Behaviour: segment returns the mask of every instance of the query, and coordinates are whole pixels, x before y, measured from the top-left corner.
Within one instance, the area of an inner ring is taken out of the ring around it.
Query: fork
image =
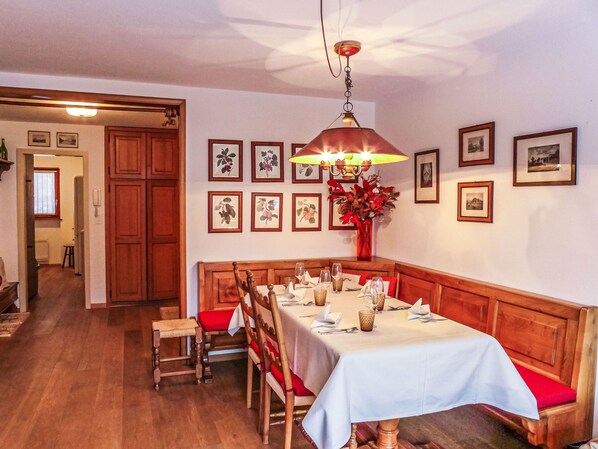
[[[389,306],[388,311],[393,311],[406,310],[410,308],[412,306],[400,306],[392,307],[394,306]]]
[[[328,330],[321,330],[317,332],[322,335],[340,333],[351,333],[355,332],[358,329],[355,325],[354,327],[338,329]]]

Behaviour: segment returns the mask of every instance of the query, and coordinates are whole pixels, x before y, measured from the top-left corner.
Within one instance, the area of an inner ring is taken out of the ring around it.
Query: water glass
[[[342,277],[342,267],[341,263],[333,263],[331,269],[331,273],[332,279],[337,279]]]
[[[324,306],[326,302],[327,291],[326,288],[323,288],[322,284],[317,284],[319,285],[315,287],[313,291],[314,297],[314,301],[316,306]]]
[[[340,277],[333,277],[332,280],[333,291],[337,293],[342,291],[343,285],[344,280],[342,276],[338,276]]]
[[[367,332],[372,331],[374,326],[375,314],[373,310],[368,309],[368,310],[359,310],[359,324],[361,331]]]
[[[329,268],[325,268],[320,271],[320,275],[319,282],[320,283],[322,284],[324,288],[328,288],[331,284],[331,274]]]

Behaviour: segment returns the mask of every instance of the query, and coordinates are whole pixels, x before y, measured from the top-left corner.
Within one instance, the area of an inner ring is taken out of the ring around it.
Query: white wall
[[[34,168],[50,167],[59,169],[60,199],[60,221],[56,220],[36,220],[35,225],[35,241],[42,240],[48,241],[49,245],[49,264],[61,264],[63,259],[64,251],[63,245],[67,244],[74,245],[74,177],[83,175],[83,161],[82,157],[56,156],[34,156]]]
[[[197,310],[197,261],[204,261],[291,258],[295,257],[349,256],[354,254],[354,245],[351,241],[349,231],[327,231],[328,209],[323,207],[322,232],[291,233],[291,192],[322,192],[324,201],[328,192],[325,185],[310,184],[292,185],[291,180],[291,164],[285,161],[285,183],[251,183],[250,162],[250,144],[252,140],[283,141],[285,145],[285,159],[289,157],[291,143],[305,143],[313,138],[342,111],[342,99],[325,99],[124,82],[75,78],[51,77],[6,73],[0,73],[0,85],[11,86],[177,98],[184,98],[187,102],[187,183],[187,253],[188,303],[189,315]],[[207,192],[211,190],[239,190],[244,191],[243,234],[207,234]],[[209,139],[240,139],[244,141],[244,183],[208,182],[207,143]],[[251,208],[250,202],[251,192],[283,192],[283,233],[250,233]],[[0,226],[7,231],[0,234],[0,253],[10,254],[6,259],[16,260],[16,218],[0,217]],[[103,255],[91,270],[91,276],[103,282],[92,290],[92,303],[105,302],[104,260]],[[0,194],[9,197],[6,215],[16,215],[14,171],[10,171],[6,184],[0,182]],[[356,114],[363,126],[374,126],[374,104],[354,102]],[[100,158],[90,159],[90,189],[103,185],[103,152]],[[84,148],[82,135],[79,147]]]

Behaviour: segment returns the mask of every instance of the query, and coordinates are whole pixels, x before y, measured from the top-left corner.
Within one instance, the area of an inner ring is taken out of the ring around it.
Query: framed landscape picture
[[[208,139],[208,153],[209,181],[227,181],[238,182],[243,181],[243,142],[239,140]]]
[[[545,132],[514,137],[513,176],[513,186],[576,185],[576,157],[577,127]]]
[[[439,203],[439,149],[434,149],[427,151],[419,152],[414,154],[415,176],[414,174],[415,184],[414,193],[415,199],[415,203]]]
[[[321,208],[322,194],[310,193],[293,193],[292,198],[293,215],[292,222],[292,231],[321,231]]]
[[[329,202],[329,230],[353,230],[357,229],[357,225],[353,223],[345,224],[340,220],[341,216],[339,212],[339,205],[331,201],[327,201]]]
[[[62,132],[56,132],[56,146],[60,148],[78,148],[78,133]]]
[[[231,233],[242,232],[242,202],[243,192],[208,191],[208,233]]]
[[[322,171],[321,167],[317,165],[302,164],[298,164],[292,163],[292,183],[321,183],[323,179],[322,178]],[[291,144],[291,150],[292,156],[306,144]]]
[[[44,131],[28,131],[28,146],[46,147],[50,147],[50,132]]]
[[[495,129],[495,121],[483,124],[477,125],[459,129],[459,166],[488,165],[494,164],[494,151]]]
[[[284,182],[284,144],[281,142],[251,142],[252,182]]]
[[[282,231],[283,193],[257,193],[253,192],[251,201],[252,213],[251,218],[252,222],[251,229],[252,232],[278,232]]]
[[[492,223],[493,219],[493,181],[486,181],[484,182],[472,182],[458,183],[458,202],[457,221],[463,221],[479,222],[488,223]]]

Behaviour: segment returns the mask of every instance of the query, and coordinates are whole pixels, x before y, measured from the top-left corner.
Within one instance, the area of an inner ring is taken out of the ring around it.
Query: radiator
[[[49,244],[47,240],[35,240],[35,257],[38,263],[49,263]]]

